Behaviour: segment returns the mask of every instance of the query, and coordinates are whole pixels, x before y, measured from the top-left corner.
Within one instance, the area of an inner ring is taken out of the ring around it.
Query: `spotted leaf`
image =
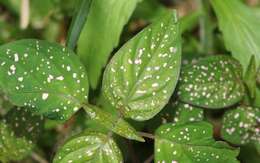
[[[226,143],[214,140],[212,136],[213,134],[213,130],[211,125],[205,122],[194,122],[190,123],[178,125],[168,124],[163,125],[157,129],[156,133],[155,144],[155,162],[167,162],[175,163],[179,162],[192,163],[203,163],[207,162],[214,163],[226,162],[231,163],[238,163],[236,158],[239,152],[239,151],[227,145]]]
[[[33,111],[46,115],[50,118],[64,120],[68,119],[81,105],[87,98],[88,86],[88,82],[84,67],[80,62],[76,55],[71,51],[57,44],[36,40],[22,40],[6,44],[0,47],[0,88],[6,93],[10,100],[10,101],[19,106],[27,106],[31,107]]]
[[[63,145],[56,155],[53,162],[56,163],[75,163],[73,162],[82,163],[88,162],[91,163],[119,163],[123,162],[122,155],[117,145],[111,138],[106,135],[96,132],[89,131],[85,131],[85,132],[72,138]]]
[[[237,107],[237,108],[227,111],[224,116],[222,125],[221,134],[223,138],[224,139],[234,144],[244,144],[252,142],[258,142],[260,145],[260,129],[258,125],[260,122],[260,109],[258,108],[257,108],[242,106]]]
[[[106,98],[127,117],[140,121],[150,119],[160,111],[167,103],[175,88],[179,75],[181,60],[181,41],[179,29],[179,23],[178,23],[175,11],[174,14],[170,13],[166,15],[151,25],[146,28],[121,48],[115,55],[110,62],[105,71],[103,82],[103,89]]]
[[[179,88],[178,95],[181,101],[194,105],[201,107],[215,109],[227,107],[232,105],[238,102],[243,98],[244,94],[244,88],[242,80],[242,68],[238,62],[234,59],[230,57],[226,56],[212,56],[207,58],[202,59],[195,64],[184,67],[181,75]]]
[[[38,116],[33,114],[34,113],[29,112],[27,108],[17,108],[10,110],[3,120],[0,123],[0,161],[6,162],[12,160],[19,160],[27,156],[31,152],[35,145],[35,144],[41,133],[43,128],[43,117]]]
[[[85,109],[90,118],[91,119],[106,127],[108,129],[118,134],[119,135],[129,139],[137,140],[138,141],[144,142],[144,139],[138,135],[135,129],[122,118],[120,117],[114,116],[109,113],[102,110],[101,109],[94,106],[89,106],[85,108]]]
[[[189,104],[185,104],[180,102],[174,107],[175,111],[174,122],[180,124],[186,123],[189,122],[202,121],[204,117],[203,116],[204,111],[203,110],[202,108],[196,107]]]

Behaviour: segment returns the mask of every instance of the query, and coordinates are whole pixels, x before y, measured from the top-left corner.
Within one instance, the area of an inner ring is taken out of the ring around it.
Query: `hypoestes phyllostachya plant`
[[[212,0],[207,3],[214,11],[219,22],[219,28],[223,35],[223,42],[229,54],[215,55],[202,54],[187,56],[186,50],[185,33],[188,29],[187,24],[199,19],[208,19],[206,14],[207,8],[201,3],[202,11],[191,17],[178,18],[177,11],[165,10],[160,12],[159,16],[151,20],[152,23],[126,42],[109,58],[112,51],[119,43],[120,34],[139,1],[135,0],[118,2],[113,0],[109,3],[102,0],[81,0],[78,5],[69,30],[66,47],[59,44],[37,39],[24,39],[0,45],[0,88],[4,101],[8,101],[13,108],[1,117],[0,126],[0,160],[4,163],[14,160],[18,161],[23,159],[37,149],[39,139],[49,139],[44,133],[52,121],[55,126],[65,123],[65,127],[61,129],[67,139],[58,143],[58,148],[54,150],[55,154],[51,161],[55,163],[116,163],[127,162],[126,153],[139,150],[133,147],[133,143],[142,144],[152,144],[148,148],[153,146],[151,161],[158,163],[235,163],[239,162],[240,147],[251,144],[260,151],[259,69],[260,61],[260,37],[258,15],[250,8],[238,0]],[[74,128],[73,132],[66,134],[68,126]],[[202,20],[199,28],[206,28]],[[128,149],[122,142],[127,142]],[[214,119],[216,112],[219,117]],[[54,141],[60,139],[56,137]]]

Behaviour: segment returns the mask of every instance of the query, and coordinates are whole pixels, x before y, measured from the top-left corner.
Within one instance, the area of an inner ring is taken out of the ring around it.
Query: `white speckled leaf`
[[[204,113],[203,109],[195,106],[189,105],[191,104],[185,104],[180,102],[172,109],[176,109],[175,110],[174,122],[177,124],[181,124],[189,122],[193,122],[202,121],[204,118],[203,113]]]
[[[122,163],[123,161],[122,155],[116,143],[110,138],[108,136],[101,133],[90,131],[85,131],[85,132],[78,135],[66,142],[56,155],[53,162],[56,163],[87,163],[85,162],[92,163]]]
[[[181,73],[179,85],[178,95],[181,101],[194,105],[201,107],[213,109],[217,109],[227,107],[232,105],[238,102],[243,98],[244,94],[244,86],[242,80],[242,68],[238,61],[228,56],[223,56],[213,56],[202,59],[198,61],[198,63],[184,67]]]
[[[163,125],[157,129],[156,133],[155,146],[155,162],[179,163],[203,163],[207,162],[214,163],[225,163],[223,162],[232,163],[238,163],[238,160],[235,158],[238,156],[239,150],[233,148],[229,146],[223,142],[213,140],[213,131],[212,127],[209,123],[203,122],[193,122],[191,123],[183,124],[174,126],[173,124],[167,124]]]
[[[86,113],[88,114],[91,119],[106,127],[108,129],[118,134],[119,135],[129,139],[135,140],[139,141],[144,142],[144,139],[138,135],[135,129],[128,123],[122,118],[114,116],[94,106],[89,106],[85,108]]]
[[[252,142],[258,142],[260,145],[260,129],[258,124],[260,123],[260,109],[258,108],[257,108],[242,106],[237,107],[237,108],[227,111],[224,115],[221,132],[222,138],[234,144],[246,144]]]
[[[22,40],[6,44],[0,47],[0,88],[6,93],[10,100],[10,101],[19,106],[27,106],[31,107],[33,111],[46,115],[50,118],[55,119],[66,120],[75,112],[76,112],[83,102],[87,99],[88,89],[88,80],[83,66],[75,54],[71,51],[55,43],[49,43],[45,41],[35,40],[29,39],[31,40]]]
[[[149,26],[128,42],[117,52],[108,65],[104,74],[103,85],[104,94],[107,99],[127,117],[140,121],[150,119],[160,111],[167,103],[175,88],[179,75],[181,60],[181,40],[176,13],[171,12]]]
[[[6,115],[4,120],[0,121],[0,161],[6,162],[12,160],[19,160],[29,155],[35,145],[35,144],[41,133],[43,128],[43,117],[37,116],[32,113],[26,108],[15,108],[11,110],[10,110],[7,115]]]

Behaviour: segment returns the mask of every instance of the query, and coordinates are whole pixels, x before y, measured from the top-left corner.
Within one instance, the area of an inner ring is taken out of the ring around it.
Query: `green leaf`
[[[146,28],[122,47],[115,55],[110,62],[105,71],[103,81],[103,89],[105,97],[117,108],[122,112],[124,116],[140,121],[150,119],[160,111],[167,103],[175,88],[179,75],[181,60],[181,41],[179,29],[179,22],[178,24],[176,13],[171,12]]]
[[[245,72],[249,64],[251,56],[254,55],[256,60],[257,67],[259,66],[260,60],[260,44],[259,46],[260,38],[260,33],[259,29],[260,23],[259,18],[251,8],[245,5],[241,1],[235,0],[210,0],[211,3],[216,13],[217,17],[219,21],[219,26],[223,34],[225,43],[227,49],[231,51],[233,56],[238,60],[239,60],[242,65]]]
[[[12,160],[18,160],[22,159],[27,156],[31,152],[35,145],[35,144],[41,133],[43,128],[43,117],[38,116],[33,114],[34,113],[29,112],[29,109],[25,108],[15,108],[8,112],[8,113],[5,117],[5,119],[0,122],[0,161],[6,162]]]
[[[77,7],[75,10],[75,14],[73,17],[73,19],[70,26],[67,41],[67,47],[74,49],[76,45],[83,27],[87,19],[89,12],[90,7],[92,0],[79,0],[78,3]]]
[[[250,64],[249,64],[244,77],[245,85],[246,85],[249,92],[249,94],[250,98],[254,99],[256,95],[256,74],[257,76],[256,65],[255,58],[253,55],[252,58],[250,60]]]
[[[260,144],[260,129],[258,125],[260,122],[260,109],[258,108],[257,108],[242,106],[237,107],[237,108],[227,111],[224,116],[221,131],[222,138],[234,144],[246,144],[253,141],[258,141]]]
[[[140,19],[145,21],[152,22],[156,21],[159,18],[168,12],[168,10],[162,3],[157,0],[142,0],[140,4],[138,4],[131,18],[132,19],[136,20],[140,20]]]
[[[202,59],[195,64],[191,65],[185,66],[182,71],[180,81],[178,94],[181,101],[194,105],[205,108],[216,109],[227,107],[232,105],[238,102],[243,98],[244,94],[244,88],[243,83],[241,78],[242,74],[242,69],[239,63],[234,59],[230,57],[226,56],[213,56],[206,58]]]
[[[233,148],[227,145],[226,143],[214,140],[212,136],[213,132],[212,126],[208,123],[204,122],[192,122],[194,123],[180,124],[182,125],[167,124],[163,125],[156,131],[155,146],[155,162],[167,162],[175,163],[179,162],[188,163],[203,163],[207,162],[214,163],[221,163],[225,162],[232,163],[238,163],[238,160],[236,158],[239,152],[239,150]]]
[[[196,11],[195,11],[185,16],[180,19],[180,25],[181,33],[183,33],[187,31],[189,31],[195,27],[197,24],[198,26],[200,16],[202,16],[202,12],[203,14],[202,10],[198,10]]]
[[[89,105],[85,107],[85,110],[91,119],[106,127],[108,129],[118,134],[119,135],[129,139],[135,140],[139,141],[144,142],[144,139],[138,135],[135,129],[123,119],[124,118],[114,116],[111,114],[102,110],[101,109],[94,106],[89,106]]]
[[[200,107],[192,106],[192,105],[179,102],[178,102],[177,106],[173,109],[175,109],[174,123],[178,124],[182,124],[190,122],[194,122],[201,121],[204,119],[203,114],[204,113],[203,109],[199,108]]]
[[[78,52],[82,61],[85,65],[88,73],[90,77],[89,79],[92,89],[97,87],[102,70],[106,64],[109,57],[114,48],[118,45],[120,36],[124,26],[127,22],[135,8],[137,3],[141,0],[119,0],[96,0],[92,2],[92,3],[88,17],[88,19],[86,23],[79,39],[78,46]]]
[[[53,119],[66,120],[81,107],[82,103],[87,100],[88,88],[88,80],[83,66],[75,54],[71,51],[57,44],[36,40],[22,40],[6,44],[0,47],[0,87],[8,96],[10,101],[19,106],[28,106],[32,108],[31,110],[47,116]]]
[[[101,133],[90,131],[86,131],[72,138],[63,145],[56,155],[53,162],[56,163],[71,163],[75,162],[80,163],[86,162],[93,163],[119,163],[123,162],[123,159],[120,150],[117,146],[115,142],[109,137],[108,136]]]

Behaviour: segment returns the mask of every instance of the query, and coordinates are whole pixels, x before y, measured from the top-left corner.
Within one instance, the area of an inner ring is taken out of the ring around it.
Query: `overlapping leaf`
[[[87,69],[89,76],[89,81],[92,88],[96,88],[100,78],[102,70],[106,64],[109,57],[114,48],[118,45],[120,36],[124,26],[127,22],[135,8],[137,4],[140,0],[104,0],[93,0],[88,17],[88,19],[82,32],[78,44],[78,52],[81,58]]]
[[[122,155],[119,149],[114,141],[106,135],[105,135],[101,133],[89,131],[85,131],[85,132],[81,134],[76,136],[65,143],[65,144],[58,152],[55,157],[53,162],[56,163],[71,163],[75,162],[80,163],[86,162],[93,163],[119,163],[123,162]]]
[[[99,108],[93,106],[89,106],[85,108],[85,110],[92,120],[93,120],[104,126],[108,129],[126,138],[135,140],[143,142],[144,140],[142,137],[138,136],[138,135],[135,129],[122,118],[120,117],[114,116],[104,111],[103,111]]]
[[[5,118],[5,119],[0,122],[0,161],[6,162],[12,160],[19,160],[27,156],[32,150],[43,129],[43,117],[38,116],[33,114],[26,108],[15,108],[8,112],[8,113]]]
[[[239,151],[229,146],[223,142],[219,142],[214,140],[212,136],[213,134],[213,130],[211,125],[205,122],[191,122],[193,123],[182,124],[180,125],[166,124],[162,126],[156,131],[155,148],[155,162],[166,162],[173,163],[177,162],[194,163],[194,162],[199,163],[203,163],[207,162],[214,163],[226,162],[231,163],[238,163],[238,160],[236,158],[239,152]]]
[[[202,121],[204,117],[203,116],[203,109],[193,106],[189,104],[185,104],[180,102],[174,107],[175,111],[174,122],[178,124],[182,124],[190,122],[193,122]]]
[[[179,22],[178,24],[176,13],[168,13],[166,15],[150,26],[149,26],[122,47],[111,60],[105,71],[103,82],[103,89],[105,97],[117,108],[123,113],[125,117],[129,117],[136,120],[146,120],[151,118],[161,110],[167,103],[175,88],[179,75],[181,60],[181,41],[179,29]]]
[[[256,66],[260,65],[260,33],[259,28],[260,24],[259,17],[254,10],[247,6],[242,2],[238,0],[211,0],[212,5],[219,21],[219,27],[223,33],[225,45],[226,45],[227,49],[231,51],[233,56],[234,57],[239,60],[243,67],[245,72],[248,66],[251,56],[254,55],[256,60]]]
[[[243,106],[241,106],[234,109],[230,110],[225,113],[222,125],[221,134],[224,139],[234,144],[245,144],[251,142],[258,142],[260,145],[260,129],[258,125],[260,122],[260,109],[258,108],[249,107]]]
[[[215,109],[227,107],[232,105],[238,102],[243,98],[244,94],[244,88],[242,80],[242,69],[240,65],[237,61],[232,58],[228,56],[214,56],[202,59],[195,64],[184,67],[181,75],[179,89],[178,94],[181,101],[198,106],[206,108],[210,108]]]
[[[71,51],[57,44],[36,40],[22,40],[3,45],[0,48],[0,88],[6,93],[10,100],[10,101],[19,106],[27,106],[31,107],[33,111],[44,114],[51,118],[56,119],[65,120],[71,116],[74,112],[78,110],[82,103],[87,100],[88,86],[88,80],[83,66],[75,54]]]

